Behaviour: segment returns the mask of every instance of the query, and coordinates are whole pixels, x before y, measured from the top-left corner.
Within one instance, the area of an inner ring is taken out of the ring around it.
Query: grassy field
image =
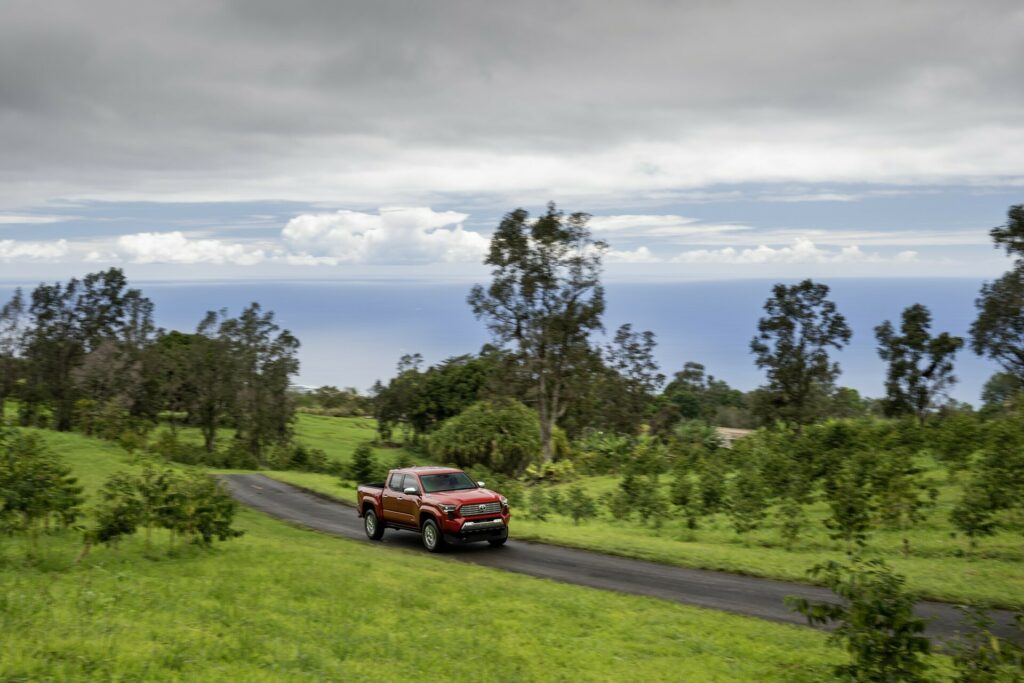
[[[825,647],[824,635],[811,630],[519,576],[410,552],[399,551],[318,535],[243,509],[238,523],[247,535],[209,551],[188,547],[146,558],[139,538],[129,540],[118,551],[98,546],[81,565],[71,566],[81,542],[72,531],[46,537],[41,562],[26,565],[19,539],[0,540],[0,680],[200,680],[263,681],[300,680],[397,681],[414,677],[450,680],[556,680],[821,681],[840,654]],[[74,435],[41,432],[54,449],[62,453],[91,492],[109,472],[136,467],[116,446]]]
[[[820,502],[809,509],[809,520],[804,537],[789,550],[784,547],[778,529],[778,520],[771,515],[763,528],[739,537],[722,514],[701,520],[701,527],[695,531],[686,528],[683,520],[670,510],[670,519],[660,530],[635,522],[612,521],[605,510],[599,518],[576,526],[566,516],[554,515],[546,521],[529,520],[524,509],[515,510],[514,537],[600,551],[683,566],[724,570],[765,577],[807,581],[806,569],[825,559],[842,559],[845,550],[829,539],[821,522],[827,512]],[[911,555],[904,558],[901,532],[878,530],[873,533],[867,550],[873,554],[884,558],[908,578],[909,585],[926,597],[953,602],[980,601],[1011,608],[1024,608],[1024,527],[1000,531],[996,536],[980,540],[979,549],[969,553],[963,539],[954,538],[947,514],[959,495],[959,486],[947,482],[945,473],[935,470],[931,475],[942,484],[937,507],[930,511],[926,520],[907,534],[911,545]],[[265,474],[349,501],[355,500],[355,490],[328,476],[293,472]],[[330,442],[332,430],[351,435],[352,429],[346,418],[316,418],[316,425],[300,422],[298,437],[306,441],[308,433],[315,433],[322,443]],[[619,476],[583,477],[577,481],[598,500],[604,500],[617,488]],[[344,445],[333,449],[332,456],[347,460]],[[384,463],[395,457],[393,451],[377,452]],[[661,478],[667,493],[670,477]],[[569,483],[557,487],[564,493]]]

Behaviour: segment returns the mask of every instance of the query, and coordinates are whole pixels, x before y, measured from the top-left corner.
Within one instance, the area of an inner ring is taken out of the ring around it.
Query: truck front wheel
[[[380,540],[383,536],[385,530],[384,526],[380,521],[371,507],[364,512],[364,527],[367,537],[371,540]]]
[[[433,519],[427,519],[424,524],[422,530],[422,538],[424,547],[430,552],[440,552],[443,548],[445,543],[443,537],[437,524]]]

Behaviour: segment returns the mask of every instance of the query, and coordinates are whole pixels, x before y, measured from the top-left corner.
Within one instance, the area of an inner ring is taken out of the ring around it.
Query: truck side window
[[[390,480],[389,487],[392,491],[403,492],[403,485],[402,485],[405,474],[397,473],[392,475]]]
[[[407,474],[404,481],[403,485],[403,489],[411,487],[421,491],[422,490],[416,476],[411,474]]]

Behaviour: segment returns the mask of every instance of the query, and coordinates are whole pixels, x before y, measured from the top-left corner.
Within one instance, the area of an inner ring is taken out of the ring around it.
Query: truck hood
[[[424,498],[429,501],[441,504],[455,505],[459,506],[469,504],[474,504],[496,502],[500,500],[500,495],[488,489],[478,489],[480,488],[458,491],[442,492],[426,494]]]

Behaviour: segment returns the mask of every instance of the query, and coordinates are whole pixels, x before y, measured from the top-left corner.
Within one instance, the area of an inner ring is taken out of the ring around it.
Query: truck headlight
[[[457,509],[457,505],[440,504],[439,507],[441,510],[447,514],[453,514]]]

